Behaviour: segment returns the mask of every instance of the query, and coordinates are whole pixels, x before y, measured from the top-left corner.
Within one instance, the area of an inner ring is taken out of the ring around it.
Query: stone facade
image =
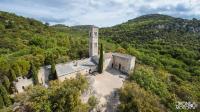
[[[129,55],[117,53],[113,53],[113,57],[112,66],[111,64],[112,68],[114,68],[124,73],[128,73],[126,74],[130,73],[130,71],[134,68],[135,64],[135,57],[133,57]]]
[[[104,62],[103,69],[106,70],[114,68],[115,69],[123,73],[128,74],[132,71],[130,70],[133,70],[135,66],[135,62],[136,58],[130,55],[118,53],[104,53]],[[93,58],[94,60],[97,64],[98,65],[99,56],[94,56]]]

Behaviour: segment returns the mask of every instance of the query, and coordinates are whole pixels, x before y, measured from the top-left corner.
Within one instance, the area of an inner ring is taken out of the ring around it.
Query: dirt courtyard
[[[113,70],[105,71],[101,74],[99,74],[95,76],[91,76],[94,80],[94,82],[92,86],[93,86],[94,90],[96,90],[96,91],[99,95],[106,96],[111,94],[114,90],[122,87],[124,78],[120,78],[120,75],[122,75],[121,73],[117,71],[112,69]]]
[[[101,74],[93,75],[88,76],[89,82],[91,87],[90,88],[90,92],[84,95],[84,100],[86,101],[89,97],[90,96],[94,95],[95,96],[100,100],[99,105],[102,110],[103,111],[114,112],[114,107],[119,104],[119,97],[116,92],[116,90],[122,87],[123,83],[124,79],[125,81],[126,76],[118,71],[113,69],[110,69],[105,71]]]

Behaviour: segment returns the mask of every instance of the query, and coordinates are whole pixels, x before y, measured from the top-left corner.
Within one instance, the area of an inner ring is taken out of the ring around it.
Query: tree
[[[54,60],[51,65],[51,71],[49,75],[49,80],[53,80],[57,79],[56,68],[55,70],[55,65]]]
[[[50,82],[48,88],[38,85],[31,87],[26,93],[26,95],[22,94],[17,95],[15,99],[21,102],[22,102],[22,104],[30,110],[34,112],[88,112],[89,106],[90,105],[84,104],[82,103],[80,98],[81,96],[81,91],[87,90],[86,85],[88,84],[87,79],[83,76],[78,77],[73,79],[67,79],[61,83],[57,80],[53,81]]]
[[[4,103],[3,98],[0,94],[0,108],[1,110],[4,106]]]
[[[45,26],[49,26],[49,23],[47,22],[46,21]]]
[[[4,75],[3,80],[3,84],[7,90],[8,92],[10,88],[10,82],[7,76]]]
[[[33,39],[32,37],[32,41],[31,39],[29,43],[31,45],[35,45],[35,46],[43,48],[46,43],[45,42],[45,38],[41,37],[34,37]]]
[[[1,57],[0,55],[0,77],[3,78],[1,76],[5,75],[8,71],[9,69],[9,65],[8,61],[5,57]]]
[[[1,83],[0,85],[0,94],[3,98],[3,99],[5,106],[7,106],[11,105],[11,101],[5,88]]]
[[[34,84],[37,85],[35,84],[39,84],[39,82],[37,74],[37,69],[33,63],[32,61],[31,64],[29,74],[32,76]]]
[[[52,62],[52,55],[53,54],[47,53],[45,57],[44,65],[45,64],[46,65],[50,65]]]
[[[26,76],[28,73],[28,71],[30,67],[30,63],[27,61],[22,59],[18,59],[17,62],[18,66],[19,64],[20,71],[22,76]]]
[[[14,70],[12,69],[10,69],[9,72],[10,77],[11,81],[12,81],[16,80],[16,75]]]
[[[0,29],[2,32],[5,28],[6,27],[2,24],[0,24]]]
[[[100,53],[100,55],[98,67],[98,72],[101,73],[103,72],[103,60],[104,62],[103,57],[103,44],[101,44]]]
[[[7,29],[11,29],[16,27],[15,23],[13,22],[15,21],[7,21],[5,25],[6,30]]]
[[[119,106],[119,111],[122,112],[164,112],[166,111],[162,104],[159,102],[160,98],[150,92],[146,91],[138,85],[136,84],[138,83],[125,83],[124,87],[119,90],[120,102],[121,102]]]
[[[96,106],[97,106],[99,102],[97,98],[95,96],[91,96],[88,100],[88,104],[89,104],[91,110],[94,110],[92,109],[96,108]]]
[[[14,62],[12,66],[12,68],[14,71],[16,75],[17,76],[21,76],[21,71],[19,66],[18,63]]]

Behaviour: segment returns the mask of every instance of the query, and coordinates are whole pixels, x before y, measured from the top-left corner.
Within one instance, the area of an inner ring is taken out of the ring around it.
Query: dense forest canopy
[[[200,21],[196,19],[189,20],[156,14],[152,14],[136,18],[115,26],[106,28],[100,28],[100,43],[103,43],[105,52],[116,52],[127,53],[137,57],[137,62],[135,70],[130,74],[128,79],[124,85],[119,91],[121,104],[119,106],[120,111],[124,112],[139,111],[176,111],[175,104],[180,101],[200,102]],[[37,71],[40,66],[52,64],[52,60],[56,63],[60,63],[83,58],[88,57],[88,30],[91,25],[69,27],[61,24],[52,26],[30,18],[26,18],[5,12],[0,12],[0,80],[1,84],[0,95],[0,108],[9,106],[11,103],[20,101],[12,99],[9,94],[12,94],[13,81],[19,76],[26,76],[34,78]],[[46,90],[41,87],[37,86],[30,90],[27,95],[33,98],[44,91],[44,96],[40,96],[43,98],[50,95],[54,98],[58,97],[48,93],[52,91],[59,89],[66,91],[64,88],[70,88],[73,86],[64,84],[63,88],[56,88],[54,85],[52,89]],[[52,109],[49,105],[53,105],[56,101],[49,99],[45,99],[46,110]],[[45,105],[29,99],[25,104],[32,102],[40,108],[38,105]],[[66,102],[60,105],[59,109],[64,109],[62,105],[69,104]],[[78,100],[76,101],[87,110],[89,107],[82,105]],[[34,89],[38,90],[36,93],[31,93]],[[77,105],[71,108],[73,110],[77,109]],[[31,104],[30,109],[35,109]],[[76,93],[72,95],[79,96]]]

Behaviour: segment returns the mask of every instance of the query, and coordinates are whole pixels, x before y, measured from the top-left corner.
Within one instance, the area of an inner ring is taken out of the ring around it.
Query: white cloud
[[[8,0],[0,0],[0,10],[6,11],[13,12],[19,15],[35,18],[40,20],[44,22],[49,22],[52,24],[62,23],[67,25],[88,24],[93,24],[99,26],[110,26],[118,24],[134,18],[138,16],[146,14],[157,13],[166,14],[178,17],[187,18],[191,18],[195,17],[200,18],[200,0]]]

